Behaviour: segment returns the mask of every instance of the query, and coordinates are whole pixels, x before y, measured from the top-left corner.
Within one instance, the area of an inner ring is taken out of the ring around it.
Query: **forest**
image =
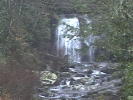
[[[0,0],[0,100],[133,100],[133,0]]]

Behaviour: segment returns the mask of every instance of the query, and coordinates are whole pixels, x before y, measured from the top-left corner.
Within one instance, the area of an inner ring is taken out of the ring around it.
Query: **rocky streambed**
[[[121,80],[121,76],[119,71],[118,68],[119,65],[118,64],[106,63],[94,63],[90,64],[76,64],[71,66],[67,68],[63,71],[59,73],[58,78],[53,73],[54,79],[53,81],[57,84],[53,84],[51,81],[52,84],[46,84],[46,83],[47,82],[41,82],[44,83],[38,90],[39,92],[39,98],[42,100],[120,100],[119,96],[119,92],[122,84]],[[56,81],[58,82],[55,82],[55,78],[57,78]],[[50,74],[49,77],[50,79]],[[48,79],[47,81],[49,81]]]

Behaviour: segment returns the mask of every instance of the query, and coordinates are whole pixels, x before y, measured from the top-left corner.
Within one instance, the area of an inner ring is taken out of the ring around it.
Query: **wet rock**
[[[71,75],[71,73],[67,72],[62,72],[61,77],[64,77],[62,78],[66,77],[70,77]]]
[[[66,72],[70,70],[66,67],[60,69],[61,72]]]
[[[93,77],[88,77],[81,79],[80,82],[83,83],[84,83],[88,85],[92,85],[96,82],[95,81]]]
[[[100,70],[103,72],[109,74],[111,74],[116,71],[116,69],[108,68],[104,68]]]
[[[84,77],[86,76],[82,74],[79,74],[75,75],[75,77]]]
[[[97,83],[101,85],[103,83],[103,79],[98,79],[94,81],[96,82],[94,83]]]
[[[90,75],[96,78],[97,79],[105,77],[107,74],[97,70],[93,70],[93,73]]]
[[[78,85],[73,85],[72,88],[72,90],[84,90],[84,85],[76,84]]]
[[[105,64],[104,66],[100,66],[99,69],[101,71],[108,74],[111,74],[119,69],[117,68],[121,65],[115,64]]]
[[[114,97],[115,97],[114,95],[118,93],[120,89],[122,82],[121,84],[121,80],[117,80],[120,78],[114,78],[113,76],[117,75],[113,73],[114,74],[107,74],[101,70],[105,69],[107,68],[97,68],[98,69],[93,70],[89,67],[84,66],[84,67],[80,65],[80,66],[67,67],[70,69],[68,71],[59,73],[60,75],[60,81],[58,85],[53,87],[48,90],[49,91],[51,92],[48,97],[50,100],[51,98],[50,94],[55,94],[51,97],[54,98],[56,98],[58,100],[62,100],[61,97],[63,97],[67,100],[89,100],[115,100]],[[105,99],[100,99],[103,97],[100,95],[104,95],[103,98]],[[108,68],[107,69],[112,69],[112,67]],[[48,86],[52,86],[50,85],[45,85]],[[106,67],[108,67],[108,65],[107,64]],[[101,66],[101,67],[105,67],[105,66]],[[83,97],[84,99],[80,98]],[[54,84],[55,86],[55,83]]]
[[[74,85],[75,84],[75,80],[71,78],[70,81],[70,85]]]
[[[86,75],[89,75],[93,73],[93,71],[92,70],[88,70],[86,73],[88,74]]]
[[[109,63],[105,62],[101,62],[103,63],[99,63],[98,66],[98,67],[102,68],[103,67],[108,67],[109,65]]]
[[[78,71],[74,68],[69,68],[69,71],[72,72],[76,72]]]
[[[114,79],[114,78],[111,77],[113,76],[109,76],[106,78],[108,82],[109,81],[110,81]]]
[[[122,85],[122,81],[120,79],[116,80],[116,82],[114,84],[114,86],[117,86],[115,87],[120,86]]]
[[[93,85],[95,82],[94,77],[89,77],[85,76],[83,77],[72,77],[73,81],[74,79],[73,83],[76,83],[86,85],[84,84],[89,85]]]
[[[70,65],[69,68],[75,68],[75,65]]]
[[[106,81],[110,81],[110,76],[106,76],[108,77],[105,77],[101,80]]]
[[[44,92],[43,89],[39,88],[35,90],[39,93]]]
[[[44,93],[41,95],[40,96],[48,97],[49,95],[49,93]]]

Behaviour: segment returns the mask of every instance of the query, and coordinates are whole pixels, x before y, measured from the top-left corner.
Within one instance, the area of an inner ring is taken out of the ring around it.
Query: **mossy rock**
[[[42,83],[42,84],[46,85],[50,84],[54,84],[56,82],[57,78],[58,78],[56,74],[48,71],[41,71],[40,74],[40,79]]]

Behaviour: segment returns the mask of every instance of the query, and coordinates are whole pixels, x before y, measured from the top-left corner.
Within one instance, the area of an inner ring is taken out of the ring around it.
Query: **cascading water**
[[[97,38],[98,40],[99,36],[92,35],[94,34],[92,32],[87,38],[86,37],[84,42],[88,47],[89,48],[87,52],[88,59],[86,60],[90,63],[94,63],[95,61],[95,52],[96,48],[94,42],[95,44],[95,42]],[[88,28],[87,30],[83,30],[86,31],[88,30],[89,31],[88,29],[91,29],[91,20],[85,15],[84,14],[83,18],[85,21],[85,23],[84,24],[88,26]]]
[[[93,35],[92,34],[89,36],[88,37],[85,41],[86,44],[89,48],[88,52],[87,52],[89,59],[88,58],[89,62],[93,62],[95,60],[94,53],[95,49],[94,44],[95,39]]]
[[[95,44],[96,39],[100,38],[98,37],[100,36],[95,36],[92,34],[91,34],[85,39],[85,43],[89,48],[87,54],[88,55],[88,59],[89,63],[94,63],[95,61],[95,52],[96,48],[94,42]]]
[[[59,23],[59,25],[56,31],[58,32],[56,32],[57,40],[56,44],[57,46],[57,52],[58,56],[68,56],[68,60],[74,62],[80,62],[81,59],[79,51],[78,51],[81,47],[80,39],[78,35],[79,33],[79,22],[78,18],[74,17],[72,18],[62,18]]]
[[[68,56],[68,60],[72,62],[79,62],[77,63],[81,62],[81,56],[83,55],[80,55],[79,50],[80,48],[81,50],[81,43],[79,35],[78,37],[79,33],[80,27],[78,18],[74,17],[72,18],[62,18],[59,22],[59,26],[57,28],[56,32],[57,40],[56,44],[57,48],[57,55],[60,56]],[[86,44],[89,48],[87,53],[88,59],[89,64],[91,61],[91,63],[95,61],[95,57],[94,52],[95,54],[95,48],[94,43],[97,36],[95,36],[92,34],[91,34],[86,38],[85,42]],[[84,17],[84,18],[86,22],[86,24],[90,24],[91,21],[86,17]]]
[[[98,100],[97,98],[95,99],[94,99],[93,95],[92,97],[90,96],[94,94],[98,96],[99,96],[100,93],[103,93],[102,96],[107,92],[108,93],[115,94],[119,91],[120,87],[118,84],[122,83],[120,79],[113,79],[112,76],[109,71],[111,67],[110,66],[117,66],[107,63],[102,63],[104,62],[99,63],[95,62],[95,50],[96,48],[94,44],[96,39],[98,39],[101,37],[91,34],[86,38],[84,42],[89,48],[87,54],[89,63],[85,64],[81,62],[81,56],[78,50],[76,49],[81,49],[82,46],[80,45],[82,44],[80,40],[79,33],[80,28],[79,27],[79,21],[77,17],[72,17],[74,18],[62,18],[60,21],[56,31],[56,36],[57,42],[56,40],[57,51],[57,55],[59,56],[63,56],[68,55],[68,59],[73,62],[80,62],[80,64],[74,64],[73,66],[69,66],[66,68],[68,69],[61,72],[60,71],[59,79],[56,86],[54,84],[53,87],[50,83],[50,86],[44,84],[43,86],[44,87],[40,89],[39,98],[40,96],[41,100]],[[86,24],[90,24],[90,22],[87,17],[82,17],[86,19]],[[50,82],[52,81],[46,80],[46,81]],[[116,83],[119,86],[115,86]],[[110,99],[106,99],[104,100],[108,100]]]

